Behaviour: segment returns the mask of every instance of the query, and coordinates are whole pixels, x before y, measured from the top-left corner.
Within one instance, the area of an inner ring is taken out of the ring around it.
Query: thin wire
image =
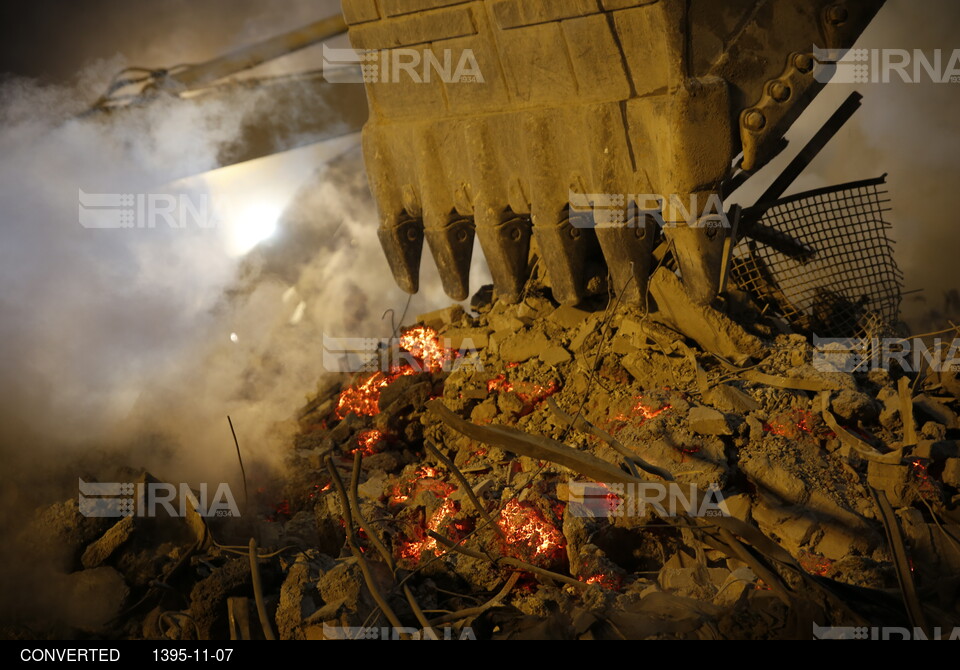
[[[245,504],[245,509],[249,512],[249,501],[247,484],[247,480],[243,463],[240,449],[236,433],[230,416],[227,416],[228,421],[235,445],[243,481]]]

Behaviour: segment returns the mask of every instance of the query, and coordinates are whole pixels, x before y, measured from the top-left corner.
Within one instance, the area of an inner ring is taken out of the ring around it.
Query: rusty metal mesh
[[[731,265],[731,277],[738,286],[778,312],[794,327],[828,337],[879,335],[878,330],[893,329],[899,318],[903,277],[894,259],[893,243],[888,234],[890,226],[883,218],[889,204],[884,177],[845,184],[803,193],[780,200],[763,215],[762,224],[777,230],[816,252],[816,256],[805,263],[793,259],[762,243],[746,239],[735,248]]]

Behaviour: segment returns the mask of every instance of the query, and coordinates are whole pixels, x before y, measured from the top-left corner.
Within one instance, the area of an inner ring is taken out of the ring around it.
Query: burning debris
[[[293,475],[279,503],[264,501],[258,519],[164,520],[170,542],[157,552],[138,518],[94,527],[68,510],[50,511],[38,521],[37,538],[66,523],[57,539],[73,548],[64,566],[111,573],[129,592],[110,591],[112,613],[89,630],[118,629],[130,637],[181,639],[216,637],[330,638],[384,627],[482,638],[749,637],[806,637],[825,626],[854,626],[893,621],[920,628],[951,625],[959,619],[957,505],[960,500],[959,402],[932,376],[911,379],[897,370],[853,374],[817,369],[806,337],[779,333],[758,311],[748,330],[727,330],[731,337],[766,339],[765,355],[741,367],[695,344],[661,322],[629,308],[579,309],[555,305],[545,292],[534,290],[517,306],[480,302],[472,314],[452,308],[401,334],[397,345],[409,358],[386,372],[365,373],[312,399],[301,415],[302,432],[289,455]],[[455,343],[469,336],[479,345],[474,363],[451,369]],[[255,608],[267,617],[258,629],[251,613]],[[242,546],[252,533],[260,538],[255,549]],[[262,594],[247,601],[257,581]],[[250,552],[260,557],[251,574]]]
[[[459,305],[425,315],[375,348],[356,375],[330,375],[299,414],[299,432],[286,454],[288,479],[244,494],[244,505],[210,505],[205,490],[179,489],[139,472],[120,483],[80,482],[79,498],[39,511],[21,543],[49,561],[50,586],[86,609],[65,608],[52,634],[156,639],[511,638],[595,639],[832,637],[831,631],[895,624],[931,637],[960,621],[960,383],[957,370],[935,365],[897,334],[903,278],[893,259],[885,176],[783,196],[860,105],[860,94],[851,94],[751,207],[723,204],[785,149],[784,133],[825,84],[826,61],[854,44],[884,0],[738,3],[719,14],[709,3],[657,2],[572,3],[557,13],[545,3],[435,1],[399,14],[378,3],[344,0],[343,13],[202,64],[124,70],[87,114],[143,109],[156,101],[227,100],[262,86],[298,117],[311,117],[285,101],[323,83],[318,107],[337,112],[337,77],[367,83],[349,114],[325,113],[314,138],[364,126],[366,168],[390,271],[403,291],[416,293],[425,241],[444,291],[454,301],[468,298],[475,236],[494,281],[475,295],[469,312]],[[234,75],[346,31],[375,64],[305,73],[233,79]],[[435,64],[447,24],[475,25],[462,67],[404,85],[385,57],[413,56]],[[552,34],[579,35],[596,48],[554,52]],[[273,136],[260,114],[243,121],[244,135]],[[49,634],[46,621],[26,619],[10,635]],[[297,275],[277,251],[270,273]],[[312,231],[277,245],[309,249]],[[150,492],[170,488],[160,516]],[[495,92],[479,108],[467,90]],[[308,307],[304,296],[289,322],[297,324]],[[337,247],[339,232],[316,249]],[[130,499],[104,501],[114,489]]]

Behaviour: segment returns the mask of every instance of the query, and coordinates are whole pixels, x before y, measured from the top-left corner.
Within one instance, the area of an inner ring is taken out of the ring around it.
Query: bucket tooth
[[[478,216],[477,227],[477,234],[493,279],[495,290],[498,298],[509,304],[514,304],[519,301],[529,274],[529,254],[532,225],[528,217],[519,216],[509,213]]]
[[[546,226],[534,226],[533,233],[546,268],[548,279],[556,300],[566,305],[576,305],[586,297],[588,260],[592,253],[600,253],[596,246],[596,236],[590,219],[565,217],[557,224]]]
[[[475,236],[475,227],[472,218],[452,218],[444,225],[435,227],[428,224],[425,230],[426,239],[436,264],[445,293],[453,300],[466,300],[469,296],[469,281],[471,262]]]
[[[641,216],[632,221],[628,221],[623,225],[598,226],[596,230],[597,237],[612,278],[614,291],[618,298],[626,304],[634,304],[644,306],[656,229],[655,221],[645,216]]]
[[[422,220],[413,218],[403,218],[394,225],[388,226],[381,226],[378,230],[378,236],[395,280],[402,290],[411,294],[417,293],[419,288],[419,276],[424,237]]]
[[[679,225],[675,227],[667,227],[665,231],[667,237],[673,244],[684,286],[689,296],[698,304],[707,305],[718,295],[725,236],[726,231],[722,228],[703,225],[690,226]]]

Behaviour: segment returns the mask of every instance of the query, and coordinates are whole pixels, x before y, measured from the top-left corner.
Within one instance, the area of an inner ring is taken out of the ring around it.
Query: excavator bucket
[[[363,132],[365,162],[380,215],[379,237],[398,285],[416,293],[424,238],[434,258],[447,294],[458,301],[468,297],[470,264],[476,236],[487,260],[499,299],[513,303],[520,298],[535,256],[541,259],[556,299],[576,305],[609,276],[615,293],[642,305],[656,241],[664,237],[678,265],[686,293],[703,305],[717,295],[728,227],[720,196],[735,170],[756,171],[776,153],[784,133],[823,85],[814,49],[849,49],[883,4],[878,0],[342,0],[351,42],[362,67],[371,114]]]

